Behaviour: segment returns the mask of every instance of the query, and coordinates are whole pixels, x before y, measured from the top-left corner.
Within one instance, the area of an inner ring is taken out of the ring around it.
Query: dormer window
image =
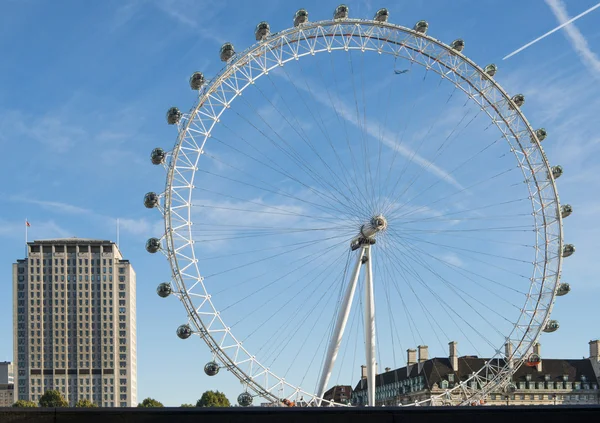
[[[547,373],[544,377],[544,379],[546,382],[550,381],[550,375],[548,374]]]
[[[448,381],[453,383],[454,381],[454,373],[453,375],[452,373],[448,375]]]
[[[563,375],[563,380],[564,382],[568,381],[568,375],[564,374],[566,375]]]
[[[527,374],[526,377],[526,381],[529,381],[527,382],[531,381],[532,376],[530,375],[532,374]]]
[[[586,376],[584,375],[581,376],[581,381],[584,382],[586,382]]]

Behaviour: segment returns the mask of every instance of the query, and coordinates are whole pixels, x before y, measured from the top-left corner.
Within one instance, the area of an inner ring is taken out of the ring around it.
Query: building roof
[[[70,244],[83,243],[106,244],[113,244],[114,242],[107,240],[101,240],[97,239],[85,238],[72,237],[70,238],[61,238],[41,240],[36,240],[28,242],[28,245],[43,244]]]
[[[458,372],[453,372],[450,360],[446,358],[433,358],[426,361],[409,366],[408,372],[406,367],[399,368],[376,376],[376,387],[420,376],[424,377],[427,389],[432,389],[435,384],[439,385],[442,380],[447,380],[449,374],[454,373],[457,380],[465,380],[473,373],[482,368],[489,359],[481,358],[474,356],[466,356],[458,358]],[[521,366],[513,376],[513,382],[526,381],[526,375],[531,375],[531,381],[545,381],[545,376],[549,375],[551,381],[562,381],[564,375],[568,375],[568,381],[581,381],[581,377],[585,375],[587,382],[597,381],[590,359],[543,359],[541,363],[542,368],[539,372],[536,367]],[[363,379],[355,386],[355,391],[367,389],[367,379]],[[498,364],[504,365],[504,360],[500,359]]]

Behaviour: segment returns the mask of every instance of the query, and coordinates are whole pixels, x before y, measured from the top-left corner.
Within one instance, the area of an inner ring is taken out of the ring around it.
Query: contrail
[[[565,22],[548,32],[525,45],[504,57],[503,60],[505,60],[524,50],[534,44],[573,22],[586,15],[596,9],[600,7],[600,2],[594,6],[588,9],[580,14]]]

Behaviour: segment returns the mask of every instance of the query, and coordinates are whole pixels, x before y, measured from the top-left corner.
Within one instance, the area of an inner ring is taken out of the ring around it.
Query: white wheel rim
[[[237,55],[202,92],[197,104],[180,122],[178,139],[170,158],[162,211],[165,218],[165,253],[171,265],[173,281],[193,327],[207,344],[217,359],[258,395],[272,401],[302,395],[308,400],[319,400],[315,395],[280,378],[259,362],[233,335],[215,307],[201,277],[193,242],[191,209],[195,172],[206,141],[221,115],[239,94],[269,70],[313,54],[337,50],[375,51],[404,58],[421,65],[447,79],[483,108],[511,145],[527,183],[532,203],[536,234],[536,257],[527,301],[513,330],[506,338],[514,345],[514,363],[511,367],[494,359],[503,357],[499,352],[468,380],[453,389],[463,393],[464,403],[481,399],[507,381],[509,376],[522,365],[531,352],[550,316],[560,278],[562,242],[562,225],[559,200],[554,180],[550,175],[550,167],[532,128],[520,110],[511,106],[510,96],[477,65],[448,46],[428,36],[397,25],[372,21],[347,19],[310,23],[283,31]],[[424,402],[441,400],[440,396]],[[478,382],[474,388],[470,382]]]

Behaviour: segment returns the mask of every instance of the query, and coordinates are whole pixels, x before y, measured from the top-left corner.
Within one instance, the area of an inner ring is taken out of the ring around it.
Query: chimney
[[[593,340],[589,342],[590,348],[590,360],[597,362],[600,362],[600,340]]]
[[[428,360],[428,346],[419,345],[418,348],[418,362],[420,363],[424,362]]]
[[[541,345],[540,343],[536,343],[534,346],[533,350],[534,354],[537,354],[540,358],[540,363],[536,366],[536,370],[539,372],[543,371],[542,370],[542,361],[541,356],[542,358],[541,351]]]
[[[458,360],[457,345],[457,341],[453,341],[449,343],[449,359],[452,366],[452,370],[455,372],[459,371],[458,370]]]
[[[513,358],[513,347],[511,342],[510,341],[505,344],[505,361],[509,364],[509,368],[513,368],[514,363]]]
[[[408,349],[407,352],[407,366],[410,366],[417,363],[417,357],[416,350],[414,349]]]
[[[593,340],[589,342],[590,348],[590,358],[589,358],[595,373],[597,379],[600,379],[600,340]]]
[[[367,369],[366,365],[361,365],[361,379],[367,379]]]

